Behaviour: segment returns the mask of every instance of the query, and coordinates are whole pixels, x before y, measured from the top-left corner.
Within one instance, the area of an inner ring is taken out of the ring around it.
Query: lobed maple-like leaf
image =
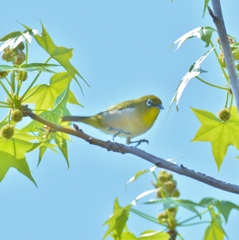
[[[28,141],[25,141],[26,138],[30,139],[31,137],[28,138],[26,133],[23,133],[24,137],[23,138],[19,136],[19,135],[8,140],[6,140],[0,139],[0,181],[3,181],[2,180],[10,168],[14,168],[18,170],[20,172],[27,177],[37,186],[35,181],[31,174],[25,155],[26,153],[32,151],[41,145],[38,143],[32,143]]]
[[[239,123],[239,116],[235,105],[231,110],[231,117],[228,121],[224,122],[220,120],[212,113],[208,111],[191,108],[194,113],[202,125],[201,126],[192,140],[193,141],[210,142],[212,146],[212,152],[219,171],[221,166],[221,165],[227,152],[228,145],[234,145],[239,151],[239,127],[238,129]]]

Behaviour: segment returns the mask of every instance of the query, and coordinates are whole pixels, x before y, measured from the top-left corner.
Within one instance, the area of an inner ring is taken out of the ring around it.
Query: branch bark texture
[[[212,0],[213,11],[208,7],[209,11],[209,15],[210,14],[216,26],[221,43],[224,54],[225,59],[229,77],[230,78],[230,82],[231,88],[235,98],[237,108],[239,111],[239,82],[235,66],[234,58],[231,50],[225,25],[222,12],[220,0]]]
[[[179,174],[189,177],[193,179],[222,190],[233,193],[239,194],[239,186],[218,180],[199,172],[195,172],[194,170],[189,169],[182,165],[178,165],[161,158],[157,157],[138,148],[121,144],[115,142],[107,141],[103,141],[99,139],[94,138],[89,135],[85,134],[82,130],[79,129],[77,125],[73,125],[75,129],[66,128],[52,123],[46,120],[35,114],[29,109],[27,107],[23,110],[24,116],[28,116],[33,119],[49,127],[54,131],[58,131],[63,132],[82,139],[93,145],[101,147],[107,149],[107,150],[124,154],[128,153],[139,157],[161,168],[166,169]]]

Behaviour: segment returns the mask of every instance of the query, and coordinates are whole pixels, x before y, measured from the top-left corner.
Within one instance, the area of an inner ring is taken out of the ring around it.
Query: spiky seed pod
[[[18,109],[12,109],[11,112],[11,119],[15,122],[20,122],[22,119],[23,115],[22,111],[21,111]]]
[[[224,122],[228,121],[230,119],[231,115],[230,110],[227,108],[225,108],[223,109],[218,112],[218,116],[221,121]]]
[[[2,127],[0,131],[0,135],[3,139],[8,140],[12,138],[14,134],[14,125],[6,124],[6,125]]]

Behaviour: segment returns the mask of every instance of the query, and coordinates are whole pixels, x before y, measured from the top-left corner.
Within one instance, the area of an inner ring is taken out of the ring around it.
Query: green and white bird
[[[162,105],[162,101],[156,96],[152,95],[147,95],[137,99],[125,101],[110,107],[103,111],[95,115],[91,116],[63,116],[61,121],[81,122],[92,126],[108,134],[113,135],[113,139],[117,136],[123,137],[127,138],[127,144],[137,142],[137,145],[148,140],[144,140],[135,141],[131,142],[131,138],[136,137],[148,131],[153,125],[161,109],[164,109]]]

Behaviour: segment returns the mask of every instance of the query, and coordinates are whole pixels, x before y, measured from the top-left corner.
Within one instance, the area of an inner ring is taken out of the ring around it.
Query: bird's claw
[[[149,141],[145,139],[141,139],[136,141],[131,141],[129,137],[127,140],[127,144],[129,144],[138,143],[134,146],[136,147],[140,145],[141,143],[146,142],[148,145]]]

